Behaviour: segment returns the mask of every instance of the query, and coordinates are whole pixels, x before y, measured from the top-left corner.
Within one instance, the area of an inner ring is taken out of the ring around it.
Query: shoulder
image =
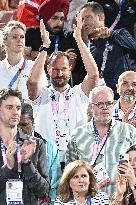
[[[120,28],[122,29],[117,29],[112,32],[111,37],[116,37],[118,34],[118,36],[122,36],[126,38],[128,36],[132,37],[130,33],[124,28]]]

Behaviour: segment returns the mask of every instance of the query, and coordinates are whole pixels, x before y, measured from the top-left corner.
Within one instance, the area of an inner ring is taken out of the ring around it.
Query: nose
[[[13,114],[16,115],[18,114],[18,112],[17,108],[13,108],[12,111]]]
[[[58,72],[58,76],[61,76],[59,77],[63,76],[63,73],[61,69],[59,69]]]
[[[83,182],[84,178],[83,180],[83,177],[79,177],[78,180],[79,182]]]
[[[103,109],[102,107],[103,110],[107,109],[107,106],[105,102],[103,105]]]
[[[18,36],[17,40],[18,42],[22,42],[23,40],[24,39],[20,36]]]
[[[62,26],[63,22],[61,19],[58,19],[57,21],[57,25],[60,26]]]

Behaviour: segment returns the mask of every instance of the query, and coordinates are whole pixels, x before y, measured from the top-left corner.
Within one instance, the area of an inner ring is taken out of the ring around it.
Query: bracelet
[[[39,49],[39,52],[46,51],[49,49],[44,46],[42,44]]]

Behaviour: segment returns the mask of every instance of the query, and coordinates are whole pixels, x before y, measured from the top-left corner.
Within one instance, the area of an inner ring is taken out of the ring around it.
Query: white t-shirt
[[[8,86],[11,81],[17,72],[22,66],[24,62],[24,58],[22,58],[18,64],[14,66],[11,66],[6,58],[4,60],[0,61],[0,89],[4,89],[8,88]],[[28,78],[30,74],[30,72],[34,63],[34,61],[29,60],[25,60],[24,68],[22,72],[20,80],[18,86],[18,91],[19,89],[22,93],[22,95],[23,99],[28,100],[28,92],[26,84]],[[44,87],[48,85],[47,78],[45,73],[43,73],[41,81],[42,81],[43,88]],[[14,89],[15,89],[17,85],[17,81],[16,80],[11,88]]]
[[[65,132],[69,131],[69,134],[77,127],[87,122],[87,108],[89,103],[89,99],[84,93],[81,89],[81,84],[77,86],[74,86],[72,89],[70,86],[62,93],[57,92],[52,86],[43,89],[41,94],[34,102],[33,100],[33,105],[35,121],[35,128],[36,132],[40,133],[43,137],[47,137],[52,138],[56,143],[56,130],[65,130]],[[61,149],[60,155],[61,161],[64,161],[64,159],[66,148],[66,144],[64,145],[65,144],[58,146],[59,150]],[[52,100],[51,96],[55,96],[55,97],[58,113],[57,115],[53,114],[53,107]],[[70,99],[66,100],[66,98],[67,97]],[[68,138],[67,143],[69,140]]]

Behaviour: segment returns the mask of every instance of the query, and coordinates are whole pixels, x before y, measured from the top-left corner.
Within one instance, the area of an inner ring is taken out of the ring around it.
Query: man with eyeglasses
[[[74,130],[70,136],[70,141],[67,148],[66,155],[66,163],[76,160],[80,159],[85,161],[89,163],[94,166],[99,176],[96,176],[97,180],[98,186],[111,197],[114,191],[116,178],[115,174],[117,171],[117,163],[119,159],[120,154],[123,154],[128,147],[136,142],[136,129],[130,124],[112,120],[112,115],[114,107],[114,97],[113,92],[110,87],[104,86],[98,86],[93,89],[90,94],[90,102],[92,110],[93,116],[92,120],[86,124]],[[102,171],[103,175],[100,174],[100,171]]]
[[[131,124],[135,126],[136,128],[136,104],[135,106],[136,98],[136,72],[132,71],[127,71],[123,73],[119,76],[117,87],[117,90],[120,96],[120,97],[114,107],[113,118],[115,118],[115,120],[123,121]]]

